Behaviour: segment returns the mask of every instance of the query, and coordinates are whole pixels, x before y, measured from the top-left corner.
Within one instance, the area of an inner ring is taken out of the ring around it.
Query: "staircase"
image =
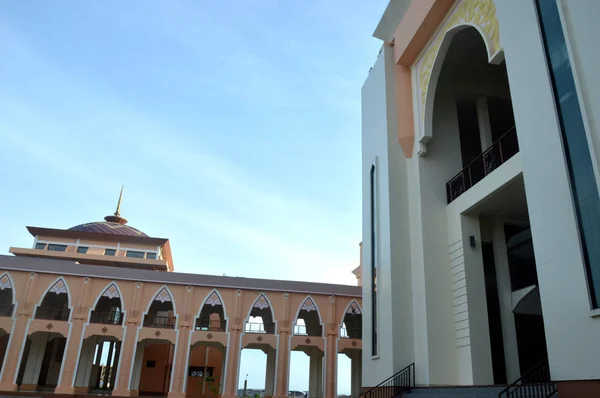
[[[498,398],[499,393],[505,388],[501,386],[502,387],[440,387],[418,388],[414,388],[408,393],[403,394],[401,398]]]

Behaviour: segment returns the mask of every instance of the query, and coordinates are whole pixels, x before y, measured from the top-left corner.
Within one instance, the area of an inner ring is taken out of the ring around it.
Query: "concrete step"
[[[441,387],[419,388],[412,389],[411,393],[406,393],[402,395],[402,398],[497,398],[499,393],[506,387],[498,386],[500,387]],[[521,395],[522,398],[546,398],[545,396],[532,394],[533,395]],[[558,396],[556,394],[553,398]]]

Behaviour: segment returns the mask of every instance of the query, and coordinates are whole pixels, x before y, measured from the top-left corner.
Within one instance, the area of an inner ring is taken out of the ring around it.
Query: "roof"
[[[0,255],[0,269],[45,273],[50,274],[94,277],[121,280],[200,286],[266,291],[279,291],[312,294],[320,294],[357,297],[362,297],[362,288],[358,286],[305,282],[236,277],[168,272],[158,272],[154,271],[81,264],[71,261],[40,258],[18,257]]]
[[[373,36],[385,42],[391,42],[393,38],[396,28],[404,16],[410,5],[413,0],[390,0],[383,15],[374,32]]]
[[[68,230],[27,226],[28,230],[32,236],[44,235],[47,236],[61,237],[78,239],[105,240],[111,238],[120,242],[129,242],[156,245],[163,245],[169,241],[165,238],[159,238],[149,237],[145,234],[141,235],[131,235],[107,234],[103,232],[98,232],[90,230],[66,229]]]
[[[67,229],[72,231],[89,232],[93,232],[105,234],[122,235],[134,236],[149,237],[146,234],[130,226],[126,225],[116,222],[89,222],[91,223],[81,224]]]

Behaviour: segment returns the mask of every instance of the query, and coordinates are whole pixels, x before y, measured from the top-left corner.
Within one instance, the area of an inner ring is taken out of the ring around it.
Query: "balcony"
[[[347,339],[362,339],[362,329],[360,328],[351,328],[344,327],[340,328],[340,338]]]
[[[196,319],[195,330],[198,331],[215,331],[226,332],[226,321],[218,320],[200,319]]]
[[[49,308],[37,307],[34,319],[54,320],[61,321],[68,321],[70,313],[69,309],[62,308],[58,309],[54,308]]]
[[[318,327],[310,328],[313,330],[311,331],[310,332],[306,325],[299,325],[295,324],[293,330],[293,335],[298,336],[322,336],[322,326],[319,325]]]
[[[273,323],[263,324],[265,323],[256,323],[246,322],[245,328],[244,331],[245,333],[264,334],[274,334],[274,328],[275,324]]]
[[[93,310],[91,314],[90,319],[90,323],[101,324],[122,325],[123,313],[119,311],[109,311],[107,312],[97,311]]]
[[[519,150],[516,129],[513,127],[496,141],[491,146],[472,161],[461,171],[448,182],[446,184],[447,203],[449,204],[508,160],[520,151]]]
[[[13,309],[14,305],[12,304],[1,304],[0,307],[0,317],[12,317]]]
[[[175,329],[175,318],[166,316],[156,316],[146,315],[144,320],[143,327],[159,328],[168,329]]]

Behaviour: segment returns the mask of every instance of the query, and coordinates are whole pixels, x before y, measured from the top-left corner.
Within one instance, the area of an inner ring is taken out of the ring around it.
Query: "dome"
[[[146,234],[130,226],[117,222],[111,222],[107,221],[105,222],[92,222],[79,225],[70,228],[68,229],[72,231],[89,232],[105,234],[116,235],[122,235],[144,237],[149,237]]]

